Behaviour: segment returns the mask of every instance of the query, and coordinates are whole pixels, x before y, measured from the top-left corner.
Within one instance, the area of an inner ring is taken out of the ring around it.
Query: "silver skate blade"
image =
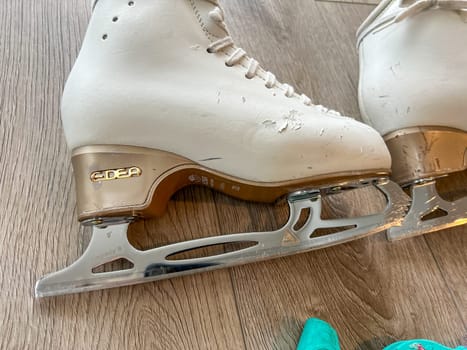
[[[401,223],[411,200],[394,182],[386,181],[373,183],[386,197],[388,202],[383,213],[354,218],[322,220],[321,216],[322,208],[322,199],[319,191],[305,191],[297,192],[289,196],[290,217],[285,226],[277,231],[222,235],[172,244],[147,251],[139,251],[130,244],[127,237],[128,224],[117,224],[103,228],[93,227],[93,235],[87,250],[75,263],[61,271],[45,276],[37,282],[35,290],[36,297],[42,297],[75,293],[136,284],[183,275],[233,266],[327,247],[353,240],[382,231],[393,225]],[[192,259],[174,260],[169,258],[179,253],[210,246],[238,242],[249,242],[255,245],[247,248],[218,255]],[[133,263],[133,268],[125,270],[100,273],[93,273],[94,267],[123,258]],[[343,231],[323,236],[313,236],[316,230],[322,228],[338,228],[343,227]],[[305,224],[300,229],[293,229],[300,219],[301,211],[310,208],[310,214]]]
[[[412,190],[412,205],[402,225],[398,227],[393,227],[387,232],[388,239],[393,241],[416,236],[457,226],[463,225],[467,223],[467,197],[451,202],[446,201],[440,197],[437,191],[435,181],[431,181],[425,183],[413,185]],[[431,219],[425,219],[426,216],[438,210],[444,211],[444,216]]]

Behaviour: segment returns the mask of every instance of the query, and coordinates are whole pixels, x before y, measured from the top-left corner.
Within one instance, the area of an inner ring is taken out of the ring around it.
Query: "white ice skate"
[[[389,230],[388,236],[390,240],[402,239],[467,223],[467,197],[451,202],[441,199],[436,188],[436,178],[467,170],[467,44],[467,0],[431,0],[410,1],[388,0],[381,3],[359,29],[358,40],[360,59],[360,77],[359,96],[362,115],[365,121],[377,129],[384,137],[392,156],[393,164],[393,179],[402,186],[411,187],[413,203],[403,225]],[[429,216],[435,212],[439,212],[433,217]]]
[[[101,0],[96,3],[81,52],[66,85],[62,103],[62,119],[69,147],[73,150],[73,164],[77,187],[79,216],[81,223],[93,226],[93,237],[85,254],[70,267],[42,278],[36,285],[36,295],[40,297],[128,285],[239,264],[321,248],[353,240],[401,223],[411,200],[397,185],[388,180],[391,163],[389,153],[381,136],[370,127],[311,103],[309,97],[297,95],[291,86],[279,83],[273,74],[262,69],[257,62],[234,44],[224,25],[222,11],[215,0]],[[142,252],[130,245],[127,238],[127,226],[136,219],[161,215],[172,193],[189,184],[204,185],[240,199],[271,203],[287,194],[291,213],[288,223],[278,231],[231,234],[178,243]],[[375,185],[387,197],[387,206],[383,213],[356,218],[325,220],[320,217],[322,196],[337,191]],[[230,242],[247,242],[255,244],[248,248],[219,255],[193,259],[175,260],[169,258],[177,253]],[[121,258],[130,260],[132,269],[94,274],[95,267]],[[319,228],[342,227],[340,232],[323,236],[313,235]],[[295,227],[302,210],[307,210],[311,213],[304,227]]]

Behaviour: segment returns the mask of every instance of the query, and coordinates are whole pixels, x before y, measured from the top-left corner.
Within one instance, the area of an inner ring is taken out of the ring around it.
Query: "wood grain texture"
[[[77,220],[72,171],[59,117],[59,103],[64,82],[77,55],[90,13],[88,0],[20,0],[0,2],[0,349],[294,349],[306,318],[319,317],[332,322],[339,332],[343,349],[378,349],[396,339],[426,337],[454,346],[467,334],[466,227],[390,244],[380,235],[337,247],[237,268],[131,287],[37,301],[33,299],[33,285],[40,276],[68,265],[81,255],[89,240],[89,230],[80,229]],[[234,39],[283,81],[292,83],[319,103],[352,116],[358,117],[357,92],[358,69],[354,33],[373,6],[302,0],[223,0]],[[138,223],[132,229],[132,241],[141,248],[148,248],[161,243],[226,232],[270,230],[284,222],[288,216],[285,201],[272,206],[240,202],[206,189],[190,188],[175,195],[164,218]],[[383,205],[372,190],[349,194],[328,200],[326,210],[327,215],[356,215],[377,210]]]
[[[455,302],[465,325],[467,323],[467,243],[466,226],[453,228],[442,232],[427,235],[425,238],[432,252],[439,267],[443,273],[443,277]],[[467,196],[467,172],[462,172],[447,178],[442,181],[438,181],[438,190],[445,199],[450,200],[455,200],[463,196]],[[467,331],[464,340],[464,345],[467,345]]]

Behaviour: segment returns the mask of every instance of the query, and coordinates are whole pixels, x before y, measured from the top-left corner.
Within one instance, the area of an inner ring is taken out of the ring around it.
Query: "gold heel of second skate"
[[[180,156],[167,152],[137,147],[117,146],[90,146],[74,150],[73,161],[78,197],[79,218],[83,223],[93,225],[93,233],[91,241],[83,256],[68,268],[44,277],[36,284],[36,296],[41,297],[129,285],[215,269],[318,249],[346,242],[379,232],[401,223],[410,203],[408,196],[394,183],[388,180],[388,173],[377,169],[370,172],[338,174],[284,182],[266,183],[248,181],[217,172]],[[279,230],[267,232],[256,232],[222,235],[171,244],[143,252],[136,249],[128,242],[127,233],[128,225],[137,218],[162,215],[170,196],[179,189],[188,185],[203,185],[244,200],[271,202],[287,194],[290,211],[288,222]],[[321,219],[322,196],[346,189],[352,189],[374,184],[387,198],[387,206],[382,213],[347,219]],[[248,243],[248,248],[213,256],[176,260],[170,258],[180,253],[210,246],[238,242]],[[132,269],[100,273],[94,273],[93,268],[122,258],[132,262]],[[339,232],[322,236],[314,233],[323,228],[342,228]],[[310,212],[306,224],[298,225],[302,211]]]
[[[388,239],[397,240],[462,225],[467,223],[467,198],[465,197],[453,202],[446,201],[440,197],[436,188],[436,179],[467,170],[467,133],[461,130],[442,127],[415,127],[396,131],[386,135],[385,139],[393,159],[393,170],[392,179],[404,187],[410,187],[413,201],[410,210],[401,226],[391,228],[388,232]]]

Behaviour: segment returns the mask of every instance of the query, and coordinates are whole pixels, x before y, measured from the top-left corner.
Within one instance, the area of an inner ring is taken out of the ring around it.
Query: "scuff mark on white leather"
[[[273,128],[275,127],[277,123],[275,121],[269,120],[264,120],[262,124],[267,128]]]
[[[190,46],[190,49],[195,50],[199,50],[201,47],[201,45],[197,44]]]
[[[390,67],[390,70],[393,74],[395,79],[396,78],[397,78],[396,72],[395,68],[399,68],[401,64],[400,63],[399,61],[398,63]]]
[[[287,116],[284,116],[284,120],[287,121],[287,126],[291,129],[296,131],[297,130],[301,129],[303,125],[303,121],[298,117],[300,117],[299,112],[295,110],[291,110]]]
[[[280,133],[284,132],[288,127],[288,121],[286,120],[282,120],[280,125],[279,126],[277,131]]]
[[[320,131],[319,137],[320,136],[322,136],[324,134],[325,130],[323,127]]]
[[[217,160],[221,160],[224,158],[220,157],[211,157],[213,158],[208,158],[199,160],[199,162],[205,162]]]
[[[295,110],[291,110],[288,115],[284,115],[281,119],[277,121],[271,120],[265,120],[262,124],[267,128],[273,128],[279,133],[283,133],[289,130],[296,131],[302,128],[303,122],[299,117],[299,112]]]
[[[246,103],[246,97],[244,96],[242,96],[242,99],[243,103]]]

